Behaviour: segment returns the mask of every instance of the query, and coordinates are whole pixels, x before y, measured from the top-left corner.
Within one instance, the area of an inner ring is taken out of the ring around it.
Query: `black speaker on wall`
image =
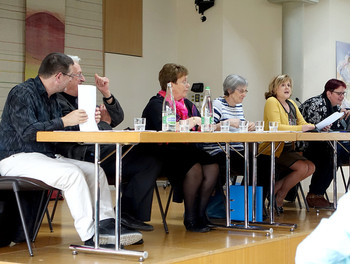
[[[215,0],[195,0],[195,2],[196,12],[197,10],[199,14],[202,14],[201,18],[202,22],[205,22],[206,20],[206,16],[205,18],[204,13],[205,11],[213,6],[214,6],[214,4]]]
[[[210,8],[214,5],[215,0],[195,0],[195,5],[198,6],[198,13],[203,14],[204,12],[205,11]]]

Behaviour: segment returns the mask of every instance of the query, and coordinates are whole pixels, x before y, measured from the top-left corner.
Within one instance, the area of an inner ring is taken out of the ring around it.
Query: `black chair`
[[[51,232],[52,230],[51,223],[47,208],[52,192],[56,189],[48,185],[41,181],[34,179],[25,177],[11,176],[0,176],[0,190],[13,190],[15,195],[19,213],[28,249],[30,256],[34,256],[33,251],[31,246],[31,242],[34,242],[36,238],[44,216],[46,212]],[[19,191],[42,191],[42,194],[39,207],[44,209],[38,211],[34,224],[34,230],[33,237],[31,241],[29,235],[27,225],[24,217]]]

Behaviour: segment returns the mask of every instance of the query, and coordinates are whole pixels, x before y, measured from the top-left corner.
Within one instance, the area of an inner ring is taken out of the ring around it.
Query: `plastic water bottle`
[[[202,106],[201,109],[201,131],[204,132],[212,132],[213,124],[213,110],[211,97],[210,92],[210,87],[206,87],[205,89],[205,93]]]
[[[176,107],[174,98],[172,92],[172,87],[170,81],[167,85],[167,89],[162,108],[162,131],[173,132],[177,131],[176,130]]]

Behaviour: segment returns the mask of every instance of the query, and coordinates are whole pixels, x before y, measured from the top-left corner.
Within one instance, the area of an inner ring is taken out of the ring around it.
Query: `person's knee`
[[[308,166],[308,169],[307,176],[309,176],[313,174],[315,172],[316,168],[316,167],[314,163],[310,161],[307,162]]]
[[[291,169],[294,171],[302,178],[306,177],[306,175],[309,169],[309,167],[307,163],[307,162],[300,160],[296,162],[295,162],[292,167]]]
[[[197,163],[193,165],[187,173],[187,175],[198,179],[203,178],[203,172],[202,165],[198,163]]]

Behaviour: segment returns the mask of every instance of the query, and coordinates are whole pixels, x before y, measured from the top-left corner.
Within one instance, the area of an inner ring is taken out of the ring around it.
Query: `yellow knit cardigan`
[[[304,119],[298,108],[296,104],[292,99],[288,99],[294,106],[296,110],[297,125],[289,125],[289,121],[287,113],[280,102],[274,97],[269,97],[266,101],[264,109],[264,130],[269,131],[269,121],[278,121],[278,131],[302,131],[302,126],[308,124]],[[259,150],[262,154],[271,155],[271,144],[266,142],[260,144]],[[275,153],[276,157],[279,157],[283,150],[284,142],[276,142],[276,151]]]

